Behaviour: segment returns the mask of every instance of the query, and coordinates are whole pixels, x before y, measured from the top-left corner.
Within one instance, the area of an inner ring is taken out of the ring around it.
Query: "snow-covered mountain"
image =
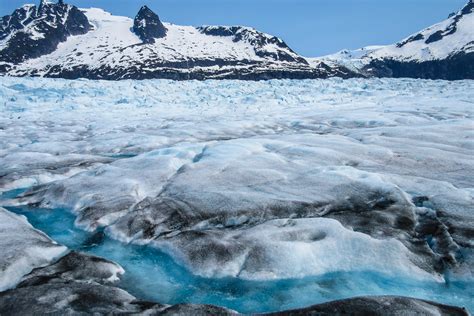
[[[162,22],[157,14],[144,5],[133,19],[114,15],[97,8],[79,9],[60,0],[56,4],[42,0],[39,6],[25,5],[0,20],[0,73],[15,76],[42,76],[47,77],[105,79],[113,80],[158,78],[179,79],[247,79],[252,80],[286,78],[293,79],[340,77],[405,77],[454,80],[459,79],[474,79],[474,0],[469,0],[465,7],[442,22],[422,30],[395,44],[386,46],[371,46],[352,51],[344,50],[332,55],[316,58],[304,58],[295,52],[281,39],[248,27],[238,26],[182,26]]]
[[[100,9],[80,9],[62,2],[50,3],[42,1],[39,7],[27,5],[4,17],[0,26],[0,71],[16,76],[32,75],[49,77],[107,79],[135,79],[158,78],[185,79],[225,78],[248,79],[293,78],[323,78],[333,76],[350,77],[356,75],[343,67],[332,67],[322,64],[317,67],[311,67],[306,59],[297,54],[280,39],[247,27],[206,26],[202,27],[182,26],[161,22],[158,15],[145,6],[141,8],[135,19],[113,15]]]
[[[338,65],[347,67],[366,76],[387,77],[404,77],[453,80],[462,79],[474,79],[474,0],[470,0],[459,12],[450,15],[446,20],[422,30],[395,44],[386,46],[372,46],[353,51],[344,50],[335,54],[314,59],[310,62],[324,62],[334,66]]]
[[[14,11],[12,15],[5,16],[1,19],[0,28],[0,63],[4,63],[1,67],[5,69],[11,64],[18,64],[30,59],[37,58],[43,55],[49,54],[55,50],[60,42],[65,42],[69,36],[86,34],[92,27],[89,23],[86,16],[80,10],[73,6],[67,5],[61,1],[54,5],[42,1],[38,7],[31,5],[26,5]]]
[[[369,46],[353,50],[344,49],[336,53],[320,57],[312,58],[306,58],[311,65],[316,66],[320,64],[320,63],[324,63],[332,67],[343,66],[357,73],[360,73],[363,66],[366,65],[365,58],[371,53],[384,47],[385,46]]]
[[[367,56],[369,62],[363,69],[366,73],[378,76],[426,78],[433,79],[474,79],[474,0],[469,0],[466,6],[455,14],[451,14],[449,18],[439,23],[429,27],[393,45],[386,46],[371,53]]]

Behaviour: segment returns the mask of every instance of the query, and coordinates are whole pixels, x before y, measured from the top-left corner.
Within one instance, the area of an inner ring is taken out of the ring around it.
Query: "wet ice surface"
[[[72,249],[100,256],[118,263],[127,271],[118,285],[139,298],[171,304],[187,302],[209,304],[224,306],[244,313],[277,311],[298,308],[343,298],[368,295],[398,295],[422,298],[457,306],[465,306],[472,310],[472,294],[474,287],[472,280],[458,280],[447,283],[414,281],[407,278],[391,277],[370,271],[352,272],[339,272],[323,274],[318,276],[295,279],[285,279],[269,281],[251,281],[238,278],[220,278],[214,279],[197,277],[176,262],[168,255],[159,250],[147,246],[127,245],[108,238],[99,233],[89,233],[74,227],[74,216],[63,209],[48,210],[44,209],[10,208],[15,213],[25,215],[34,226],[42,230],[54,239]]]
[[[189,302],[219,304],[245,312],[283,310],[356,295],[377,294],[398,294],[419,297],[472,308],[473,280],[472,241],[473,213],[473,83],[469,81],[454,82],[403,80],[352,80],[241,82],[230,81],[186,82],[150,81],[107,82],[1,78],[0,155],[0,190],[6,193],[1,204],[28,216],[33,225],[73,249],[82,249],[118,262],[127,270],[121,285],[136,296],[165,303]]]
[[[30,273],[33,269],[51,264],[55,260],[63,255],[67,251],[66,247],[59,245],[41,232],[33,228],[24,217],[11,213],[0,207],[0,248],[2,252],[0,259],[0,291],[4,291],[13,287],[19,282],[24,275]]]

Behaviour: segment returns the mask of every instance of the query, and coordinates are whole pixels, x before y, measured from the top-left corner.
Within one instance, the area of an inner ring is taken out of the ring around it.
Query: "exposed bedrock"
[[[256,81],[286,79],[316,79],[338,77],[346,79],[351,78],[361,78],[365,76],[339,65],[330,67],[322,62],[316,69],[306,65],[289,65],[285,68],[274,68],[271,63],[259,63],[249,60],[231,60],[219,58],[196,59],[189,58],[175,61],[150,60],[144,65],[141,60],[127,67],[112,67],[106,64],[99,68],[94,68],[87,65],[76,65],[66,68],[60,65],[54,65],[46,69],[29,69],[25,71],[21,70],[17,72],[15,76],[28,77],[40,77],[74,79],[85,78],[93,80],[110,80],[114,81],[131,79],[135,80],[158,79],[165,79],[181,81],[190,80],[237,80]],[[0,72],[6,72],[11,70],[13,66],[6,64],[0,64]]]
[[[455,80],[474,79],[474,53],[470,52],[466,53],[462,52],[441,60],[415,61],[402,61],[388,58],[384,59],[374,59],[362,70],[369,76],[383,77],[402,78],[404,77],[409,78],[432,79]]]
[[[134,20],[133,30],[139,37],[144,43],[154,43],[155,39],[165,37],[167,30],[160,20],[157,14],[150,9],[146,6],[142,6]]]

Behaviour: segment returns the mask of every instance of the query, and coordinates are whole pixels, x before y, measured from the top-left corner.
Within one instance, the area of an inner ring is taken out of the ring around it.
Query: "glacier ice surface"
[[[368,294],[412,294],[454,304],[468,305],[470,296],[461,292],[472,287],[473,270],[472,241],[473,213],[473,81],[448,82],[403,79],[270,81],[265,82],[217,81],[174,82],[161,80],[116,82],[15,78],[0,78],[1,115],[0,120],[0,192],[4,192],[1,205],[35,219],[32,224],[75,250],[95,244],[93,236],[98,236],[98,245],[89,247],[91,252],[119,262],[130,275],[127,287],[137,287],[136,278],[143,281],[152,269],[159,269],[148,287],[168,289],[151,297],[163,303],[189,300],[235,307],[238,303],[246,311],[264,311],[302,306],[337,298]],[[268,289],[267,306],[258,305],[252,297]],[[180,271],[186,278],[176,280],[170,271]],[[134,290],[145,296],[152,295],[142,288]],[[303,292],[315,292],[314,296],[300,297]]]

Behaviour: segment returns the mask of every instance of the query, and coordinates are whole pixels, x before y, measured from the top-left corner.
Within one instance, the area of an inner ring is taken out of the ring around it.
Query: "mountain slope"
[[[114,16],[100,9],[79,9],[62,3],[54,4],[42,3],[53,13],[67,7],[69,11],[80,12],[91,27],[84,27],[82,33],[66,32],[56,45],[40,44],[45,47],[33,55],[18,59],[10,58],[27,50],[13,43],[11,39],[20,35],[28,40],[30,46],[35,46],[42,37],[49,38],[51,31],[47,29],[35,29],[34,33],[28,31],[30,25],[34,25],[43,18],[30,13],[28,19],[33,21],[17,28],[2,28],[0,34],[0,71],[15,76],[37,76],[71,78],[110,79],[137,79],[158,78],[181,79],[261,79],[284,78],[324,78],[332,76],[350,77],[357,75],[342,67],[329,67],[325,65],[311,67],[306,60],[293,51],[279,38],[245,27],[207,26],[203,27],[181,26],[161,22],[158,16],[147,7],[143,7],[134,20],[126,17]],[[3,18],[3,24],[18,15],[25,16],[24,12],[43,12],[34,6],[28,6],[17,10],[12,15]],[[64,13],[61,17],[60,29],[67,29],[67,20]]]
[[[385,46],[370,46],[355,50],[343,50],[337,53],[321,57],[307,59],[310,63],[315,64],[323,62],[333,67],[345,67],[366,77],[400,77],[455,80],[464,79],[474,79],[474,0],[470,0],[459,12],[452,14],[445,20],[416,33],[397,43]]]
[[[474,1],[470,0],[464,8],[444,21],[423,30],[398,43],[381,48],[365,56],[366,64],[362,70],[370,75],[385,77],[407,77],[433,79],[446,79],[450,80],[463,79],[474,79]]]

